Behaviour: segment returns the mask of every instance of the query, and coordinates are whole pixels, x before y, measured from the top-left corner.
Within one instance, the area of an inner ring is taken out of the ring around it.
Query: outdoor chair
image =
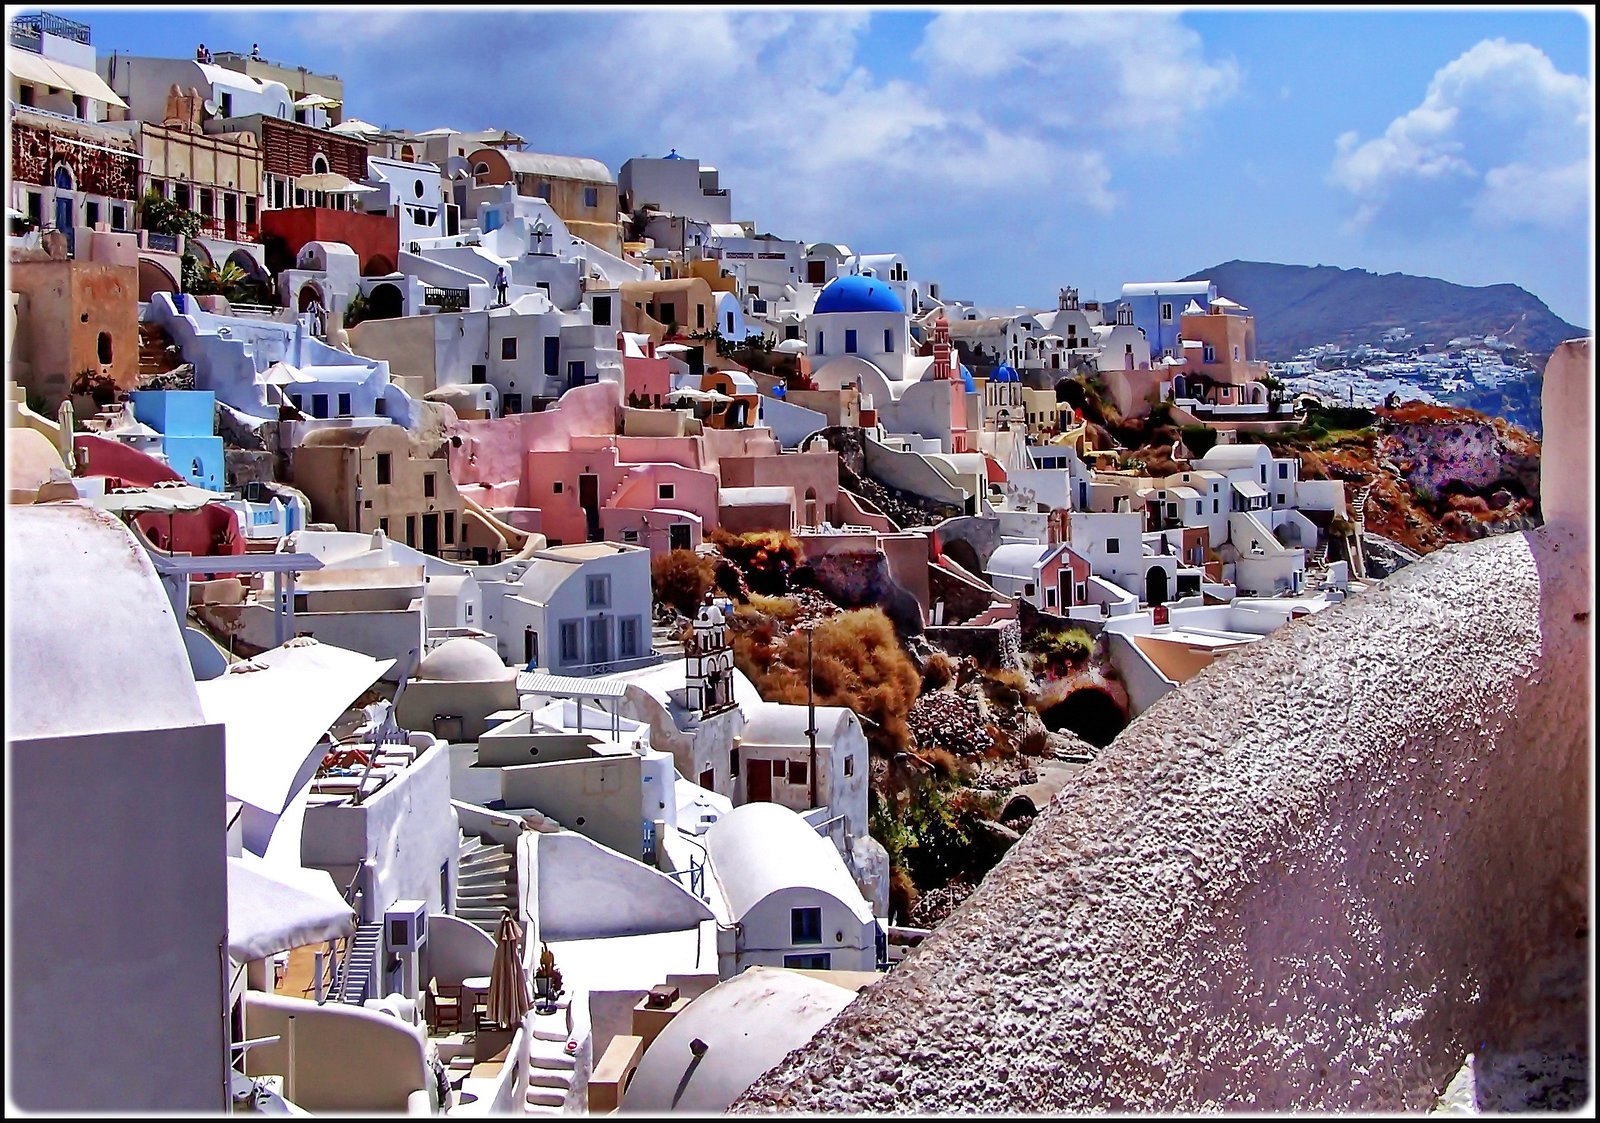
[[[452,1031],[459,1030],[461,1022],[461,989],[458,985],[440,984],[436,979],[430,981],[427,993],[427,1016],[429,1023],[444,1031]]]

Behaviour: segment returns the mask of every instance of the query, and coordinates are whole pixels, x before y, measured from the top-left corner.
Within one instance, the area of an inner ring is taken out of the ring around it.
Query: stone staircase
[[[516,911],[516,876],[513,855],[505,846],[463,833],[459,850],[455,915],[473,924],[493,937],[505,909]]]
[[[180,364],[181,355],[164,328],[157,324],[142,322],[138,324],[140,344],[139,351],[139,375],[141,381],[168,372]]]

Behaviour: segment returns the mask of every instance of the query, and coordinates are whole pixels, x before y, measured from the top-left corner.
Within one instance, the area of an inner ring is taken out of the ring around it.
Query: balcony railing
[[[66,39],[86,46],[91,45],[90,26],[50,13],[41,11],[17,16],[12,21],[12,44],[22,46],[16,41],[19,30],[30,35],[37,41],[43,33]]]

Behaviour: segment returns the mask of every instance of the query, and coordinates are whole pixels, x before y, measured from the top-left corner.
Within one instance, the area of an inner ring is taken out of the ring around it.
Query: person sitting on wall
[[[249,57],[253,61],[263,61],[262,57],[260,53],[258,44],[253,44]]]
[[[205,63],[209,61],[209,53],[203,42],[196,47],[195,60],[201,63]]]

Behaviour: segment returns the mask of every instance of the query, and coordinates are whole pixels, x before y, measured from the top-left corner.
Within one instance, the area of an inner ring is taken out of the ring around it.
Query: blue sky
[[[1584,10],[1020,9],[470,9],[315,8],[51,9],[91,24],[97,51],[188,57],[200,40],[215,49],[248,49],[345,80],[347,114],[392,127],[512,128],[536,150],[596,157],[615,170],[629,157],[677,150],[719,168],[738,218],[783,237],[844,242],[860,252],[902,252],[916,277],[940,281],[946,295],[988,306],[1052,305],[1057,287],[1076,284],[1085,297],[1114,297],[1123,282],[1172,279],[1233,258],[1406,272],[1468,284],[1519,283],[1576,325],[1593,325],[1593,27]]]

